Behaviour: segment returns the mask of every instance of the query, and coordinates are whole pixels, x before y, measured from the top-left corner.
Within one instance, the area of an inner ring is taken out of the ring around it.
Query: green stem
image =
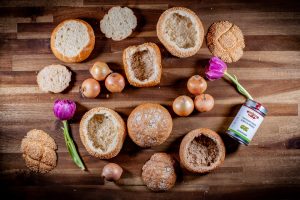
[[[242,94],[248,98],[246,99],[250,99],[253,100],[253,98],[248,92],[238,81],[235,77],[226,72],[223,74],[227,76],[226,77],[230,79],[232,82],[236,84],[238,91]]]
[[[61,122],[63,122],[63,126],[64,136],[67,148],[74,162],[77,166],[83,170],[85,170],[85,167],[78,153],[77,152],[75,145],[71,137],[70,136],[68,126],[68,122],[65,120]]]

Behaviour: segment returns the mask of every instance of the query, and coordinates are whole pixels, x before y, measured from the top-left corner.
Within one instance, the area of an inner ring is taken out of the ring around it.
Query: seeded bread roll
[[[98,107],[90,110],[82,117],[80,124],[80,136],[81,140],[89,154],[102,159],[109,159],[115,157],[120,151],[124,142],[126,134],[126,130],[124,121],[118,113],[108,108],[102,107]]]
[[[95,41],[95,37],[94,32],[91,26],[86,22],[82,20],[78,19],[70,19],[62,22],[54,29],[51,35],[51,49],[54,55],[61,61],[74,63],[75,62],[80,62],[88,58],[92,51],[94,47]]]
[[[142,104],[135,108],[131,113],[128,118],[127,124],[128,128],[128,133],[131,139],[138,145],[142,147],[150,147],[159,145],[166,141],[170,134],[172,130],[173,123],[172,122],[172,118],[170,114],[167,109],[162,106],[158,104],[146,103],[147,104]]]
[[[43,91],[48,92],[59,93],[66,89],[68,87],[71,80],[71,74],[72,74],[65,66],[61,65],[49,65],[40,70],[37,76],[37,81],[39,88]]]
[[[158,85],[160,82],[162,72],[161,59],[161,54],[158,46],[154,43],[146,43],[136,46],[130,46],[126,48],[123,52],[123,62],[126,75],[128,82],[132,85],[138,87],[148,87]]]
[[[27,167],[31,170],[35,172],[44,173],[46,173],[50,171],[56,167],[57,158],[56,151],[57,147],[55,142],[53,138],[49,136],[45,131],[39,130],[34,129],[30,131],[29,131],[22,141],[21,144],[21,150]]]
[[[120,8],[122,7],[118,6],[116,7],[112,7],[100,22],[100,28],[107,38],[111,38],[116,41],[118,41],[122,40],[126,38],[132,34],[132,30],[137,26],[137,19],[133,12],[130,8],[126,7]]]
[[[182,7],[174,7],[165,11],[160,17],[157,24],[157,35],[159,39],[169,52],[173,55],[179,57],[189,57],[197,53],[201,47],[203,42],[204,34],[204,29],[202,24],[200,20],[196,14],[192,11],[186,8]]]
[[[170,189],[175,185],[176,179],[176,175],[174,165],[175,165],[175,161],[172,157],[171,155],[164,153],[155,153],[155,154],[151,156],[150,160],[145,163],[142,169],[142,177],[143,181],[149,189],[153,190],[154,191],[166,191]]]
[[[199,128],[188,133],[183,139],[180,145],[180,149],[179,153],[181,165],[185,167],[188,171],[199,173],[206,173],[211,171],[215,169],[220,166],[223,162],[225,158],[225,147],[223,142],[220,136],[215,132],[209,129],[205,128]]]

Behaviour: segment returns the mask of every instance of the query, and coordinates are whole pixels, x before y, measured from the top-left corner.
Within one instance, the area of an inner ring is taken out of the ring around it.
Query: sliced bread
[[[160,82],[162,72],[161,59],[161,54],[158,46],[154,43],[146,43],[136,46],[130,46],[126,48],[123,52],[123,62],[126,75],[129,83],[134,86],[139,87],[148,87],[158,85]]]
[[[132,34],[132,30],[137,26],[137,19],[133,12],[130,8],[117,6],[118,7],[112,7],[100,22],[100,28],[107,38],[111,38],[116,41],[118,41],[122,40],[126,38]]]
[[[66,62],[80,62],[88,58],[92,51],[94,47],[95,43],[95,37],[94,32],[91,26],[86,22],[82,20],[78,19],[71,19],[61,22],[53,31],[51,37],[51,48],[54,55],[60,60]]]
[[[160,17],[157,24],[157,34],[159,39],[169,52],[173,55],[179,57],[189,57],[197,53],[201,47],[203,42],[204,34],[204,29],[202,24],[200,20],[196,14],[192,11],[186,8],[182,7],[174,7],[165,11]]]
[[[118,113],[108,108],[102,107],[98,107],[90,110],[82,117],[80,124],[80,136],[81,140],[89,154],[102,159],[109,159],[116,156],[120,151],[124,142],[126,134],[126,130],[124,121]]]
[[[37,76],[37,82],[39,87],[42,91],[47,92],[59,93],[66,89],[68,87],[71,80],[71,76],[72,74],[65,66],[61,65],[57,64],[59,65],[50,65],[45,67],[41,70],[39,72]]]

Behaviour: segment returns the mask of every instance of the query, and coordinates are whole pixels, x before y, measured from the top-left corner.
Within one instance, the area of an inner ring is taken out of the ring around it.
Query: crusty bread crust
[[[160,17],[158,21],[156,29],[157,31],[157,35],[159,39],[161,42],[171,54],[175,56],[184,58],[185,57],[189,57],[195,55],[200,49],[202,45],[204,37],[204,29],[201,21],[197,15],[191,10],[183,7],[173,7],[163,12]],[[181,50],[177,48],[173,45],[168,42],[165,38],[164,28],[163,26],[167,16],[171,13],[175,13],[177,11],[182,11],[188,13],[188,15],[192,18],[194,18],[196,22],[196,26],[195,27],[198,31],[198,36],[199,41],[196,45],[196,46],[187,51]]]
[[[223,162],[225,158],[225,147],[223,142],[220,136],[215,132],[207,128],[200,128],[191,131],[184,137],[180,145],[179,155],[180,157],[180,161],[181,165],[185,167],[188,170],[192,172],[199,173],[206,173],[211,171],[219,167]],[[187,159],[188,150],[189,144],[193,141],[195,137],[200,136],[200,135],[204,135],[212,139],[217,145],[217,147],[219,151],[219,155],[217,156],[216,160],[211,166],[207,167],[203,167],[199,166],[200,167],[196,168],[192,166],[191,165]]]
[[[92,51],[93,51],[95,43],[95,37],[94,32],[91,26],[86,22],[82,20],[78,19],[67,19],[69,20],[65,20],[58,25],[52,32],[51,37],[51,41],[50,43],[51,49],[54,55],[60,60],[64,62],[73,63],[80,62],[88,58]],[[55,48],[55,37],[58,30],[67,22],[69,22],[70,21],[76,21],[81,23],[86,26],[89,36],[89,42],[86,46],[86,47],[82,49],[82,50],[77,56],[73,57],[69,57],[62,54]]]
[[[101,159],[109,159],[115,157],[120,151],[122,147],[125,140],[126,134],[126,130],[125,123],[122,118],[118,113],[111,109],[103,107],[97,107],[92,109],[85,113],[80,122],[80,126],[79,128],[81,141],[90,155],[97,157]],[[86,132],[85,129],[88,128],[84,126],[84,121],[88,120],[89,116],[96,114],[101,111],[104,111],[111,114],[117,121],[118,124],[120,128],[117,134],[118,139],[115,148],[108,152],[102,153],[95,152],[93,149],[91,149],[87,142]]]
[[[157,85],[160,83],[161,76],[162,72],[161,57],[161,53],[159,47],[154,43],[149,42],[136,46],[130,46],[123,50],[123,61],[125,72],[128,82],[132,85],[136,87],[149,87]],[[130,75],[129,70],[130,72],[130,67],[127,63],[128,52],[132,49],[136,49],[138,47],[144,47],[144,46],[152,49],[155,51],[156,61],[157,59],[156,65],[157,75],[155,79],[154,80],[150,80],[146,82],[142,83],[135,81]]]

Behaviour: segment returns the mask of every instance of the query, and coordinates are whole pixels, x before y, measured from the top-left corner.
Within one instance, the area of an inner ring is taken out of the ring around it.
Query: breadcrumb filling
[[[134,53],[131,57],[131,68],[134,74],[134,75],[138,80],[143,81],[148,79],[153,75],[154,71],[154,64],[153,57],[149,51],[150,50],[145,50],[141,51],[138,51]]]
[[[174,13],[166,20],[165,25],[165,30],[164,28],[165,33],[169,38],[169,40],[173,42],[180,48],[184,48],[186,49],[195,47],[196,45],[195,41],[197,40],[196,37],[197,32],[190,18],[183,16],[178,13]]]

